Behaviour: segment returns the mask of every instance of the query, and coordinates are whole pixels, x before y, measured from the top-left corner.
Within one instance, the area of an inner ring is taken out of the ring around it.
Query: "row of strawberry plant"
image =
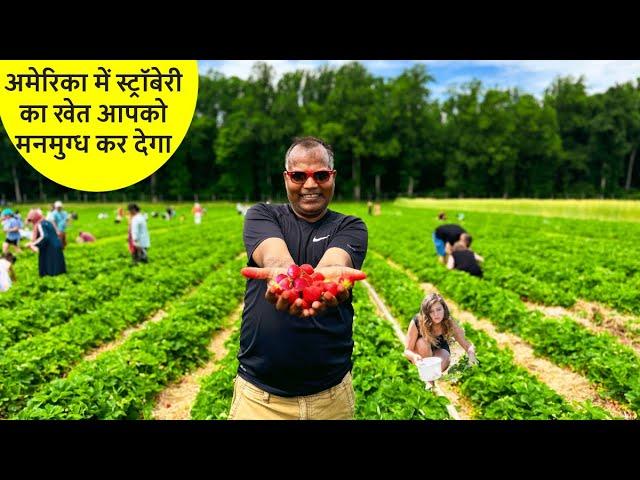
[[[485,280],[506,288],[512,288],[522,296],[548,304],[570,306],[579,298],[600,302],[624,311],[640,313],[640,253],[630,228],[636,226],[625,222],[621,225],[616,223],[579,220],[538,218],[530,216],[518,217],[475,213],[465,218],[464,225],[477,239],[473,247],[486,257]],[[513,275],[521,271],[527,271],[527,276],[520,281],[513,281]],[[430,229],[438,226],[433,216],[429,217]],[[612,236],[606,234],[617,228],[619,232]]]
[[[569,237],[588,240],[601,241],[607,243],[611,241],[621,242],[623,246],[632,246],[634,238],[640,235],[640,226],[637,222],[571,218],[540,216],[528,214],[517,214],[502,212],[465,211],[462,207],[457,210],[448,210],[449,221],[454,222],[460,221],[475,227],[486,226],[496,232],[504,231],[513,232],[543,232],[560,237]],[[403,215],[427,218],[438,224],[437,215],[442,210],[430,208],[389,205],[389,209],[385,204],[384,213],[388,210],[401,211]],[[463,213],[463,219],[456,218],[456,213]],[[360,207],[359,211],[364,213],[365,209]]]
[[[88,244],[69,244],[64,253],[67,266],[67,274],[53,277],[40,277],[38,273],[38,255],[28,251],[18,255],[18,260],[15,266],[18,279],[9,291],[0,294],[0,309],[18,307],[22,305],[31,306],[35,300],[49,300],[51,296],[69,289],[76,290],[98,275],[118,269],[125,259],[131,259],[126,247],[126,224],[125,229],[119,236],[102,240]],[[151,231],[152,246],[149,252],[152,261],[165,246],[172,243],[178,244],[198,238],[205,237],[217,227],[241,231],[241,220],[235,217],[225,216],[197,227],[193,226],[171,229],[165,229],[157,232]]]
[[[362,286],[356,285],[354,289],[354,352],[353,383],[356,396],[355,419],[405,419],[424,418],[439,419],[450,418],[446,409],[447,399],[435,396],[431,391],[426,391],[415,370],[405,360],[391,326],[377,316],[366,291]],[[203,380],[191,412],[192,418],[201,420],[226,419],[230,408],[233,394],[233,383],[238,367],[239,329],[224,343],[229,352],[219,363],[219,368]]]
[[[512,352],[500,348],[489,335],[466,324],[464,333],[476,346],[480,365],[473,368],[463,370],[460,384],[461,392],[474,404],[474,410],[479,418],[496,419],[545,419],[568,418],[607,418],[607,414],[599,408],[586,404],[574,409],[560,396],[524,369],[515,365]],[[413,316],[417,311],[425,294],[422,288],[404,273],[389,266],[383,258],[370,251],[366,261],[366,271],[371,282],[385,300],[394,315],[406,327]],[[458,361],[462,364],[467,361],[465,355]]]
[[[450,419],[446,408],[448,403],[447,398],[435,395],[432,390],[426,390],[424,384],[419,378],[417,370],[414,365],[408,362],[402,354],[403,349],[389,322],[379,317],[365,287],[357,283],[354,289],[354,353],[353,382],[357,397],[355,419],[391,419],[400,420],[423,419]]]
[[[534,248],[526,248],[527,242],[547,243],[541,236],[534,236],[526,241],[506,246],[490,240],[484,243],[485,250],[489,255],[485,268],[485,279],[498,286],[512,290],[521,296],[550,305],[572,306],[578,298],[600,302],[623,311],[640,313],[640,273],[629,273],[608,263],[611,257],[611,244],[600,251],[593,249],[574,253],[551,251],[548,245],[546,250],[538,246],[537,252]],[[525,276],[515,279],[520,272],[526,272]]]
[[[218,362],[218,368],[212,373],[201,380],[200,388],[191,410],[191,418],[197,420],[223,420],[228,418],[230,408],[233,395],[234,385],[234,379],[236,376],[238,365],[237,355],[239,351],[240,329],[241,318],[238,318],[235,324],[236,331],[226,340],[224,346],[227,350],[225,357]]]
[[[573,229],[577,225],[575,221],[555,219],[552,229],[549,220],[532,217],[496,216],[475,212],[464,219],[463,225],[475,238],[473,248],[487,258],[484,267],[486,281],[514,291],[524,297],[547,304],[571,306],[577,298],[599,301],[621,310],[640,313],[640,255],[632,255],[639,249],[628,233],[623,237],[612,240],[601,238],[602,227],[589,227],[589,222],[581,221],[583,233],[592,237],[577,237]],[[421,240],[421,247],[428,252],[434,252],[428,237],[439,224],[428,210],[403,208],[392,211],[398,214],[394,220],[394,233],[400,237],[417,235]],[[374,226],[389,220],[382,217],[375,217],[368,222]]]
[[[163,269],[149,276],[143,275],[144,266],[138,269],[140,282],[122,293],[115,301],[79,316],[64,324],[55,327],[45,333],[18,343],[7,349],[0,358],[0,416],[15,412],[25,403],[26,399],[39,385],[65,373],[79,360],[87,349],[98,346],[113,339],[118,333],[128,326],[139,323],[189,286],[196,284],[214,267],[223,263],[234,256],[241,249],[241,243],[238,239],[221,244],[207,256],[199,258],[201,249],[186,247],[174,256],[175,263],[166,265]]]
[[[66,378],[54,380],[39,390],[29,401],[24,409],[14,417],[20,419],[124,419],[149,418],[156,396],[167,384],[206,362],[210,356],[208,349],[212,333],[223,326],[224,320],[236,306],[244,290],[245,281],[237,272],[245,262],[235,259],[209,275],[198,288],[195,294],[174,303],[165,318],[136,333],[115,350],[103,354],[94,361],[82,363],[70,372]]]
[[[126,208],[127,203],[99,205],[68,203],[64,208],[69,212],[74,211],[79,217],[67,224],[67,238],[69,242],[73,241],[79,231],[89,231],[100,241],[114,235],[124,236],[126,242],[127,229]],[[153,238],[155,232],[162,230],[176,229],[176,234],[183,227],[189,228],[194,226],[193,217],[191,213],[192,204],[174,205],[177,215],[170,221],[166,221],[162,216],[165,212],[165,205],[143,202],[138,204],[144,214],[148,215],[147,224]],[[209,220],[235,217],[239,217],[234,204],[228,203],[206,204],[207,211],[204,216],[202,224],[196,228],[207,224]],[[115,223],[116,209],[120,206],[125,209],[125,216],[120,223]],[[109,216],[105,220],[97,216],[105,213]],[[30,208],[25,206],[19,209],[26,213]],[[46,211],[46,205],[31,205],[42,208]],[[152,216],[153,211],[159,212],[157,217]],[[184,221],[179,219],[184,214]]]
[[[44,332],[57,325],[64,323],[74,316],[95,308],[96,304],[117,300],[118,294],[134,286],[138,282],[144,279],[143,274],[134,268],[129,257],[122,254],[112,256],[102,263],[104,269],[91,278],[83,277],[82,283],[70,284],[71,280],[60,286],[60,290],[50,294],[46,297],[37,301],[25,302],[18,307],[0,312],[0,351],[17,342]],[[145,268],[144,275],[149,275],[166,267],[184,247],[176,243],[173,235],[159,238],[153,246],[157,251],[152,260]],[[222,242],[229,235],[211,227],[206,237],[200,235],[188,240],[192,249],[197,247],[203,249],[212,243]],[[98,263],[95,258],[88,257],[78,261],[76,268],[83,270],[84,264]]]
[[[488,319],[502,330],[509,330],[528,341],[538,354],[545,356],[560,366],[568,366],[604,387],[615,398],[626,403],[636,412],[640,411],[640,360],[633,349],[620,344],[615,337],[607,333],[595,334],[568,318],[556,319],[545,318],[540,312],[527,310],[518,295],[460,271],[448,271],[428,255],[422,255],[411,238],[395,235],[392,243],[385,237],[385,226],[380,226],[374,247],[406,268],[413,270],[421,280],[436,283],[443,292],[457,302],[460,306]]]

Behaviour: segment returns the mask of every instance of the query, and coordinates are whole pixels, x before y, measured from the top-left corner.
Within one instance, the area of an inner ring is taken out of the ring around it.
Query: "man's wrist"
[[[293,263],[294,263],[292,259],[285,259],[278,257],[271,257],[265,259],[262,266],[264,268],[282,268],[286,269]]]

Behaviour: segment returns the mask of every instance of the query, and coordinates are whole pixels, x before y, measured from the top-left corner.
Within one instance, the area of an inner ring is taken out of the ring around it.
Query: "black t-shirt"
[[[301,318],[279,311],[264,298],[267,284],[264,280],[248,279],[246,288],[240,338],[239,364],[238,375],[266,391],[279,396],[294,396],[314,394],[338,384],[352,367],[351,357],[353,348],[352,332],[353,308],[350,299],[326,311],[320,316]],[[315,267],[327,249],[334,247],[342,248],[350,255],[354,268],[360,269],[365,258],[368,241],[368,233],[364,223],[361,219],[328,210],[324,217],[316,222],[310,223],[296,216],[290,205],[271,205],[260,203],[249,209],[245,218],[243,236],[250,266],[256,266],[252,256],[255,250],[265,238],[283,238],[295,263],[299,265],[307,263]]]
[[[481,269],[476,260],[473,251],[469,250],[453,251],[452,255],[454,259],[454,268],[459,270],[468,272],[472,275],[482,278],[483,274]]]
[[[449,344],[443,334],[435,337],[435,343],[432,343],[432,348],[439,349],[446,349],[450,354],[450,348]],[[422,333],[421,335],[419,323],[418,316],[419,315],[415,315],[412,320],[417,328],[418,338],[422,338]]]
[[[458,225],[454,224],[444,224],[436,228],[435,233],[436,237],[452,245],[460,239],[461,234],[466,232],[463,228]]]

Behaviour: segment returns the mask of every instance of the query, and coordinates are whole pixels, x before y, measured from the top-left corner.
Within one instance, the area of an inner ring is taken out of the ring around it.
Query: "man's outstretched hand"
[[[259,268],[255,267],[245,267],[240,271],[246,278],[268,280],[268,286],[265,296],[266,300],[275,305],[276,309],[280,311],[286,311],[290,314],[301,317],[308,317],[320,314],[328,308],[334,307],[348,299],[350,295],[350,289],[356,281],[366,278],[366,274],[359,270],[344,266],[335,266],[314,268],[306,264],[301,266],[293,265],[287,269],[272,267]]]

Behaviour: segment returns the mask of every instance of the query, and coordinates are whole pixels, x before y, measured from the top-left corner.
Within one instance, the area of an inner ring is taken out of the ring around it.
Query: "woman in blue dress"
[[[54,225],[50,222],[45,220],[41,212],[37,209],[33,209],[29,213],[26,221],[33,224],[33,231],[32,240],[26,246],[39,253],[39,273],[41,277],[49,275],[53,276],[66,273],[66,266],[61,243]]]

